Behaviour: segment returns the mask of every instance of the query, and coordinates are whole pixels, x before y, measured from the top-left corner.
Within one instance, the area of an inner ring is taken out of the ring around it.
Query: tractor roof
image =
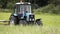
[[[28,2],[19,2],[15,4],[23,4],[21,5],[26,4],[32,4]]]

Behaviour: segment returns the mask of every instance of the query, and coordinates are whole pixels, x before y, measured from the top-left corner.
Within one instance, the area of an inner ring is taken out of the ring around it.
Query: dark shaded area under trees
[[[20,0],[0,0],[0,8],[12,8],[13,6],[16,2],[20,2]],[[31,4],[36,4],[41,7],[44,6],[48,4],[48,0],[22,0],[24,1],[33,3]],[[10,5],[10,6],[9,7],[9,5]]]
[[[46,6],[47,5],[51,3],[56,5],[59,4],[60,4],[60,0],[22,0],[24,1],[33,3],[31,4],[36,4],[40,7]],[[16,2],[20,2],[20,0],[0,0],[0,8],[12,8],[13,6]]]

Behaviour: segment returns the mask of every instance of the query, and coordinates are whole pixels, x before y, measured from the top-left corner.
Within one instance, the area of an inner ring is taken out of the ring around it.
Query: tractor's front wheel
[[[10,18],[9,24],[11,25],[15,25],[17,22],[16,18],[13,16]]]

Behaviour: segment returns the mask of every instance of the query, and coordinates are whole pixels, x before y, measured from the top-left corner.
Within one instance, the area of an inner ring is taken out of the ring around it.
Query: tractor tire
[[[20,19],[19,24],[26,25],[28,23],[24,20],[21,20]]]
[[[17,21],[15,17],[13,15],[10,19],[9,24],[12,25],[16,25]]]

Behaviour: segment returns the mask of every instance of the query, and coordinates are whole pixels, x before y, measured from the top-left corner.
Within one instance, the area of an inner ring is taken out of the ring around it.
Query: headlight
[[[34,19],[31,20],[34,21]]]
[[[31,22],[31,19],[30,20]]]
[[[30,19],[30,21],[34,21],[34,19]]]

